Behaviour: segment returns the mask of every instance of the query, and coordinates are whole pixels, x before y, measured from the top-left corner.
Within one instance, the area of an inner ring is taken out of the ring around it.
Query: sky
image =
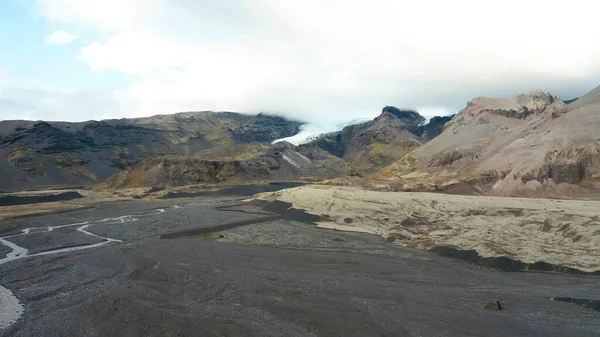
[[[600,27],[595,16],[599,5],[589,0],[554,1],[520,0],[491,1],[453,0],[165,0],[0,0],[0,120],[15,119],[84,121],[94,119],[136,117],[200,110],[277,113],[314,124],[333,125],[345,120],[376,116],[386,104],[416,110],[426,116],[457,113],[471,99],[478,96],[509,97],[531,90],[543,90],[564,99],[577,98],[600,84]]]

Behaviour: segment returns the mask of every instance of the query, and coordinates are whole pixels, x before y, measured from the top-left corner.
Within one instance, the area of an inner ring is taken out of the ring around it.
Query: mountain
[[[344,176],[360,176],[374,172],[388,165],[439,134],[450,117],[433,117],[430,123],[424,125],[425,118],[414,111],[385,106],[380,116],[368,122],[346,126],[340,131],[321,136],[311,142],[297,146],[285,141],[270,145],[263,142],[276,135],[269,133],[273,125],[285,126],[285,120],[279,119],[265,126],[260,122],[247,122],[233,133],[233,138],[247,144],[225,145],[186,155],[176,155],[162,156],[145,160],[128,170],[113,176],[102,186],[107,188],[154,187],[169,187],[191,185],[206,183],[239,183],[255,181],[298,180],[309,181],[336,178]],[[241,132],[247,133],[242,137]]]
[[[291,136],[297,133],[302,123],[266,114],[261,114],[254,116],[229,112],[187,112],[169,115],[160,115],[144,118],[80,122],[82,123],[27,121],[0,121],[0,190],[12,190],[45,186],[70,185],[86,185],[100,182],[117,173],[126,170],[147,159],[168,155],[182,155],[200,152],[207,149],[259,142],[269,143],[277,139]]]
[[[107,180],[101,187],[106,188],[170,187],[193,185],[207,183],[236,183],[264,181],[277,181],[328,179],[335,178],[345,175],[356,175],[357,171],[350,165],[344,161],[318,149],[310,151],[300,149],[292,144],[284,142],[273,145],[257,143],[210,149],[191,155],[167,156],[145,160],[129,170],[115,175]]]
[[[436,116],[431,118],[425,123],[421,123],[418,128],[415,134],[424,140],[428,141],[440,135],[443,131],[446,125],[455,115],[451,115],[449,116]]]
[[[430,123],[423,125],[425,118],[415,111],[409,110],[401,110],[392,106],[385,106],[380,115],[371,121],[346,127],[341,131],[327,134],[299,147],[304,148],[319,148],[347,161],[363,172],[368,173],[373,173],[397,160],[439,134],[445,123],[452,117],[433,117]]]
[[[479,97],[471,101],[445,126],[445,130],[437,137],[377,174],[378,178],[400,180],[407,186],[440,189],[445,191],[499,195],[552,196],[578,196],[593,193],[599,186],[600,164],[600,86],[589,93],[568,105],[551,95],[538,90],[509,99]]]

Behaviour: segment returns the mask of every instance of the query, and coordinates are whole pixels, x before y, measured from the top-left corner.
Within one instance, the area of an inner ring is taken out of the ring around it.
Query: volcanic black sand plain
[[[380,236],[318,228],[311,222],[311,216],[301,212],[280,213],[281,208],[242,203],[242,197],[227,196],[190,199],[138,200],[99,204],[95,207],[16,219],[0,233],[0,284],[6,291],[0,290],[1,336],[386,336],[598,336],[600,329],[600,313],[584,301],[600,298],[600,277],[552,273],[508,272],[486,269],[424,251],[393,245]],[[484,310],[487,303],[499,299],[503,311]],[[1,321],[12,316],[14,323]],[[11,302],[11,298],[20,300],[20,305]]]

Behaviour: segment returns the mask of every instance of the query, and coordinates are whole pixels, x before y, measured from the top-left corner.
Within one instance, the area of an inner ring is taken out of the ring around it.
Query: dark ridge
[[[460,260],[472,263],[472,264],[488,268],[511,272],[533,271],[540,272],[556,272],[577,275],[585,275],[600,276],[600,271],[592,272],[585,272],[577,269],[548,263],[544,262],[528,263],[502,256],[502,257],[485,258],[481,256],[474,250],[460,250],[453,247],[443,246],[439,246],[431,249],[430,251],[436,253],[441,256]]]
[[[216,191],[185,192],[169,192],[160,198],[163,199],[188,198],[199,197],[214,197],[237,196],[251,196],[258,193],[275,192],[284,189],[297,187],[305,185],[305,183],[295,182],[276,182],[272,183],[259,185],[247,185],[235,186]]]
[[[267,211],[278,214],[285,220],[301,222],[315,225],[318,221],[322,220],[322,217],[314,215],[308,213],[303,210],[296,209],[292,207],[292,204],[279,201],[275,201],[271,202],[260,200],[255,200],[247,204],[252,206],[259,207]]]
[[[233,229],[239,227],[266,222],[282,219],[280,215],[274,215],[272,216],[263,217],[256,219],[251,219],[232,223],[209,227],[203,228],[194,229],[185,231],[166,234],[160,236],[161,239],[172,239],[184,237],[194,236],[212,233]]]
[[[551,299],[554,301],[565,302],[574,304],[582,306],[584,308],[588,308],[592,309],[596,311],[600,311],[600,300],[580,299],[576,298],[564,297],[555,297]]]
[[[443,132],[445,124],[449,122],[455,115],[454,114],[447,116],[436,116],[430,119],[428,123],[424,125],[419,125],[416,131],[415,131],[417,136],[425,138],[429,140],[434,138],[438,136]]]
[[[25,190],[25,191],[29,192],[36,191],[59,191],[70,190],[83,189],[86,187],[82,185],[77,185],[75,186],[61,186],[57,187],[39,188],[33,188]]]
[[[399,118],[417,119],[421,117],[416,111],[412,110],[402,110],[394,106],[385,106],[382,110],[382,114],[387,112]]]
[[[256,200],[246,204],[251,206],[260,207],[270,212],[274,213],[274,215],[259,218],[240,221],[216,226],[201,228],[166,234],[160,236],[161,239],[171,239],[208,234],[211,234],[244,226],[285,219],[284,220],[308,223],[315,225],[315,224],[320,218],[320,217],[306,213],[305,211],[292,208],[291,204],[278,201],[271,202]],[[228,207],[236,207],[241,205],[238,204],[234,205],[224,206],[216,208],[219,210],[226,211]]]
[[[49,202],[68,201],[85,197],[78,192],[66,192],[62,193],[49,195],[35,196],[18,196],[12,195],[0,196],[0,206],[10,206],[30,204]]]
[[[563,101],[565,104],[569,104],[574,102],[578,100],[580,98],[573,98],[575,99],[571,99]]]
[[[242,124],[240,128],[236,130],[233,130],[233,137],[236,143],[241,144],[256,142],[271,142],[276,139],[288,137],[296,135],[300,130],[300,126],[305,123],[286,119],[286,118],[278,116],[261,113]]]

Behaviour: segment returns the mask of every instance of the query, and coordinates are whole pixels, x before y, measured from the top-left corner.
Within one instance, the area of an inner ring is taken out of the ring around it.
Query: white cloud
[[[67,91],[35,84],[30,80],[19,78],[16,74],[5,70],[0,65],[0,121],[15,119],[38,120],[71,121],[83,121],[93,119],[113,118],[124,115],[114,93],[100,90],[81,90]]]
[[[0,120],[20,119],[35,120],[66,121],[84,121],[92,119],[98,119],[113,118],[122,115],[121,109],[111,93],[99,91],[84,91],[66,92],[54,90],[8,85],[0,90]]]
[[[470,0],[446,1],[442,0],[404,1],[382,0],[159,0],[38,0],[39,12],[54,24],[89,32],[98,39],[81,49],[79,57],[94,70],[113,69],[129,74],[136,81],[116,93],[123,110],[134,116],[190,110],[274,111],[311,121],[326,119],[330,122],[373,114],[385,105],[454,112],[475,96],[509,96],[533,89],[540,89],[571,98],[600,83],[600,44],[595,43],[600,32],[594,16],[596,6],[587,0],[573,0],[566,4],[562,1],[512,0],[493,2]],[[574,15],[566,14],[565,5],[572,9],[585,8]]]
[[[61,30],[56,30],[58,31],[55,31],[45,39],[46,44],[51,44],[61,46],[67,45],[79,38],[78,36],[70,34]]]

